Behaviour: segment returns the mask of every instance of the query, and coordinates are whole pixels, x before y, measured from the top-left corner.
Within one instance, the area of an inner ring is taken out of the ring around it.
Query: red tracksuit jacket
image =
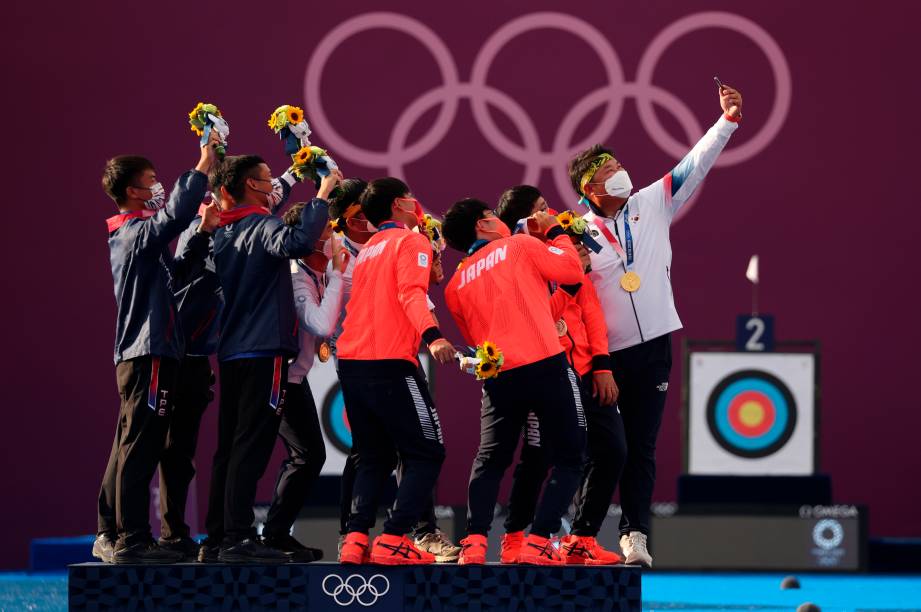
[[[553,238],[546,244],[531,236],[521,234],[488,243],[463,261],[445,289],[446,304],[468,344],[475,346],[487,341],[494,343],[504,354],[504,371],[537,362],[562,352],[547,296],[547,283],[575,284],[583,280],[582,268],[571,240],[558,228],[552,228],[547,234]]]
[[[404,228],[391,228],[379,231],[368,241],[359,253],[354,268],[351,295],[347,305],[342,333],[337,342],[337,355],[339,359],[360,360],[406,360],[418,365],[417,352],[423,334],[429,330],[437,331],[437,325],[426,301],[432,257],[431,243],[425,236]]]
[[[577,373],[582,376],[593,370],[602,371],[610,371],[609,356],[607,349],[607,327],[598,296],[591,281],[585,276],[575,296],[571,296],[564,288],[558,287],[551,297],[551,311],[556,321],[561,318],[566,322],[567,332],[558,338],[560,343]]]

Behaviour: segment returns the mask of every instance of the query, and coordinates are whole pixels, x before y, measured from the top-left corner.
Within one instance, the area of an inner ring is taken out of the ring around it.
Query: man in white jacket
[[[620,392],[618,404],[622,415],[627,444],[627,459],[620,483],[622,514],[620,525],[620,544],[628,564],[652,565],[652,558],[647,549],[651,501],[655,478],[655,447],[665,403],[671,366],[671,333],[682,328],[675,306],[670,282],[672,253],[669,235],[671,220],[701,182],[741,121],[742,98],[737,90],[720,85],[719,100],[724,113],[676,167],[654,183],[633,194],[629,175],[611,150],[597,145],[577,155],[569,164],[570,180],[582,203],[592,208],[585,216],[592,235],[603,247],[599,253],[591,253],[591,277],[605,313],[614,376]]]
[[[322,550],[304,546],[290,535],[291,528],[305,502],[309,488],[318,476],[325,461],[325,446],[314,399],[307,380],[307,375],[316,358],[325,361],[331,357],[327,339],[335,331],[343,304],[344,285],[343,276],[351,256],[327,226],[310,255],[290,262],[298,326],[299,354],[288,368],[288,379],[285,386],[286,402],[279,431],[289,456],[280,466],[273,499],[263,531],[266,544],[286,553],[292,561],[307,562],[322,559]],[[303,203],[291,207],[284,217],[285,224],[293,225],[298,222]]]

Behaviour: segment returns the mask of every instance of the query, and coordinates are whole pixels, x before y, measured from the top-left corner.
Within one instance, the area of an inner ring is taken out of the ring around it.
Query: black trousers
[[[118,423],[113,444],[103,478],[98,501],[98,534],[105,533],[118,538],[117,546],[126,546],[151,539],[149,519],[150,496],[149,485],[158,464],[168,431],[176,384],[178,364],[174,359],[145,356],[118,363],[116,367],[117,385],[121,400]]]
[[[576,535],[593,537],[597,535],[604,520],[623,468],[626,455],[626,444],[622,420],[617,406],[601,406],[592,395],[593,375],[589,373],[581,378],[582,397],[587,423],[587,455],[582,482],[575,495],[574,504],[576,510],[571,531]],[[509,504],[509,513],[505,523],[506,532],[522,531],[532,522],[538,498],[549,468],[546,454],[540,445],[541,437],[540,424],[532,412],[528,417],[520,459],[515,469]]]
[[[264,536],[279,536],[288,534],[305,502],[309,491],[319,475],[326,459],[325,445],[313,396],[306,378],[300,383],[286,383],[286,404],[279,429],[279,433],[289,455],[282,463],[277,477],[273,499],[263,531]]]
[[[178,377],[173,412],[165,445],[160,460],[160,494],[161,538],[190,537],[189,528],[185,521],[185,515],[189,486],[196,472],[195,455],[202,416],[214,396],[212,389],[215,379],[207,356],[187,356],[179,362]]]
[[[395,457],[399,456],[403,469],[395,501],[384,527],[385,534],[402,535],[411,532],[418,521],[426,503],[431,503],[431,494],[445,456],[440,422],[425,381],[412,363],[400,360],[356,361],[339,360],[339,375],[346,409],[352,431],[354,461],[356,470],[348,531],[367,533],[373,525],[381,492],[394,466]]]
[[[623,513],[620,523],[621,534],[637,531],[649,534],[650,508],[656,473],[655,454],[656,442],[664,410],[672,361],[671,342],[670,335],[665,335],[611,354],[615,380],[620,390],[619,402],[627,445],[627,455],[620,483],[620,496]]]
[[[287,377],[287,360],[281,356],[229,360],[220,363],[220,402],[218,422],[218,447],[214,457],[206,523],[209,538],[230,543],[255,535],[253,508],[258,481],[265,472],[273,450],[286,400],[286,390],[283,384]]]
[[[350,454],[347,458],[341,478],[340,509],[340,534],[345,535],[348,531],[348,522],[351,511],[354,483],[356,471],[354,454]],[[426,534],[435,532],[438,527],[434,504],[434,491],[422,508],[420,517],[412,532],[414,537],[420,537]],[[396,478],[398,485],[401,481],[404,469],[402,463],[395,457],[396,467]]]
[[[551,471],[550,478],[538,503],[531,533],[547,537],[559,530],[564,515],[581,480],[584,460],[586,425],[578,379],[562,354],[505,372],[485,382],[481,412],[481,441],[471,472],[468,493],[468,533],[486,535],[490,527],[502,477],[511,463],[529,413],[533,411],[540,424],[541,444],[546,451]]]

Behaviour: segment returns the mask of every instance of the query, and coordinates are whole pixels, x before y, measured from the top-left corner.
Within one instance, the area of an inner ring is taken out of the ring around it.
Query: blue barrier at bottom
[[[87,563],[69,566],[68,597],[70,610],[131,609],[289,609],[336,610],[351,606],[385,611],[472,610],[641,610],[641,573],[639,567],[625,566],[589,567],[549,567],[514,565],[459,566],[454,565],[398,566],[346,566],[330,563],[267,565],[185,564],[167,565],[119,565]]]

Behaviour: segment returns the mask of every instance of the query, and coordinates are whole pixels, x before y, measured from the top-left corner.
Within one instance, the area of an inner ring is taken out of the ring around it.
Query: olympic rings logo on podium
[[[432,152],[446,136],[455,119],[460,99],[469,99],[477,127],[493,148],[506,158],[524,164],[523,183],[537,184],[542,169],[550,169],[562,201],[574,201],[565,165],[573,154],[609,137],[616,126],[627,98],[636,98],[640,121],[652,141],[663,151],[679,160],[705,132],[694,115],[679,97],[651,82],[659,59],[678,38],[704,28],[726,28],[748,37],[767,56],[776,87],[772,110],[756,134],[745,143],[722,152],[715,166],[732,166],[754,157],[772,142],[782,126],[789,111],[792,89],[790,70],[782,50],[767,31],[750,19],[729,12],[709,11],[682,17],[655,35],[639,61],[636,81],[627,82],[619,57],[603,33],[588,22],[568,14],[556,12],[536,12],[513,19],[493,33],[476,55],[468,82],[462,81],[451,53],[439,35],[422,22],[402,14],[387,12],[366,13],[340,23],[321,40],[307,64],[305,79],[305,98],[310,117],[332,152],[362,166],[383,168],[392,176],[405,176],[404,166]],[[377,29],[391,29],[412,36],[432,53],[443,82],[408,105],[393,124],[386,151],[365,149],[345,139],[332,125],[319,94],[322,72],[335,50],[346,40],[362,32]],[[608,83],[582,95],[559,123],[550,151],[542,150],[537,127],[523,108],[511,97],[487,83],[488,72],[496,56],[511,39],[535,29],[558,29],[580,38],[594,50],[603,65]],[[672,113],[688,139],[684,143],[671,136],[655,115],[654,104]],[[491,104],[506,115],[518,131],[522,144],[513,141],[504,135],[487,110]],[[432,128],[415,142],[407,142],[410,131],[426,112],[438,105],[439,110]],[[577,142],[571,142],[579,125],[596,109],[604,106],[604,114],[589,135]],[[679,212],[678,218],[689,210],[694,198]]]
[[[381,574],[376,574],[366,579],[363,575],[353,574],[344,579],[337,574],[330,574],[325,577],[322,583],[322,591],[329,596],[340,606],[348,606],[356,602],[363,606],[368,607],[374,605],[378,600],[389,592],[390,586],[389,580]],[[330,584],[336,584],[331,589]]]

